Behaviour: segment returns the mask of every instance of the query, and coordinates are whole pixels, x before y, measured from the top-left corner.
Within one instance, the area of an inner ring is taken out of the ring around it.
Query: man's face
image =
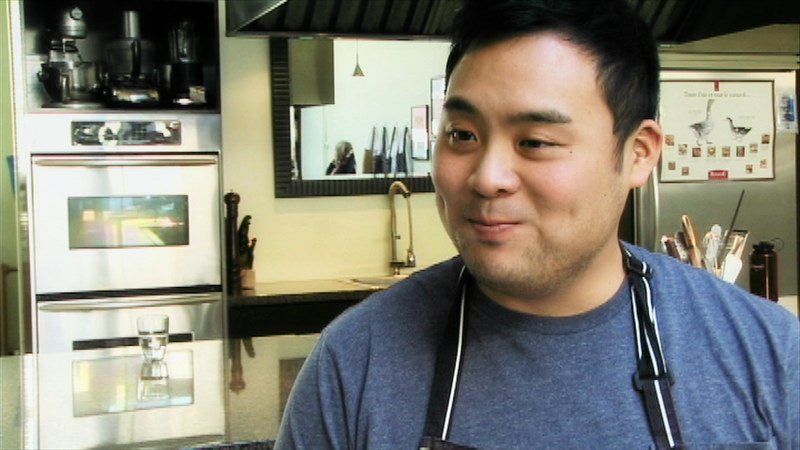
[[[444,226],[483,290],[498,302],[500,298],[528,301],[561,295],[574,281],[598,276],[604,264],[616,264],[615,270],[621,273],[617,233],[618,222],[631,184],[629,178],[631,164],[627,156],[620,170],[616,165],[612,115],[598,84],[594,56],[554,33],[540,33],[507,40],[467,53],[452,71],[434,157],[433,178]]]

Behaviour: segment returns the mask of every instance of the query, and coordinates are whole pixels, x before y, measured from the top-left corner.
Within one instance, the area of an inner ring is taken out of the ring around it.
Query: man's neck
[[[576,315],[596,308],[610,300],[616,294],[624,280],[626,274],[619,245],[616,243],[610,246],[605,246],[581,272],[570,277],[569,282],[561,285],[554,291],[536,297],[511,296],[483,284],[478,280],[477,284],[488,297],[505,307],[519,312],[541,316],[563,317]]]

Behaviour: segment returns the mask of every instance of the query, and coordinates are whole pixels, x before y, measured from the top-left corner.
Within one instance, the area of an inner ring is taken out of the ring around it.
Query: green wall
[[[13,267],[17,267],[17,247],[16,212],[12,179],[7,160],[14,155],[13,120],[13,96],[11,80],[12,67],[11,60],[10,15],[11,2],[0,0],[0,149],[0,263]],[[2,324],[0,332],[4,332],[9,341],[4,348],[0,348],[0,354],[10,349],[18,349],[19,331],[17,316],[19,311],[16,290],[16,272],[2,274],[5,282],[4,291],[0,297],[6,302],[0,310],[4,317],[0,317]]]

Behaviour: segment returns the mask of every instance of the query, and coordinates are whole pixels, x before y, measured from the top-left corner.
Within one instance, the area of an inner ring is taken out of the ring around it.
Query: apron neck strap
[[[645,408],[650,426],[657,448],[673,448],[682,444],[682,440],[678,418],[671,390],[671,386],[674,382],[666,364],[657,321],[656,313],[653,303],[650,281],[653,276],[652,268],[644,262],[636,258],[624,245],[620,244],[627,273],[629,284],[637,354],[637,369],[633,376],[634,387],[642,393]]]
[[[420,448],[446,448],[440,446],[446,442],[449,431],[452,412],[460,383],[461,369],[463,362],[465,335],[467,321],[466,306],[467,288],[471,281],[471,277],[465,267],[462,267],[458,279],[457,286],[458,298],[451,309],[447,319],[445,331],[438,349],[432,389],[429,400],[424,438]]]
[[[653,271],[646,263],[636,258],[624,245],[620,244],[629,283],[637,354],[637,369],[633,376],[634,387],[642,393],[645,409],[657,448],[672,448],[682,444],[680,429],[671,391],[672,379],[667,369],[659,333],[650,285]],[[457,297],[449,313],[443,335],[437,352],[433,383],[428,405],[424,437],[419,448],[430,449],[461,449],[470,448],[447,442],[453,410],[459,387],[466,343],[467,311],[467,292],[472,283],[472,279],[465,267],[461,268],[457,284]]]

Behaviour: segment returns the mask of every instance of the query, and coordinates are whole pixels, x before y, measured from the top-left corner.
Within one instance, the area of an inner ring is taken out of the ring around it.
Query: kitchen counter
[[[165,360],[169,375],[169,380],[148,380],[141,377],[143,365],[139,347],[126,347],[0,357],[0,448],[54,448],[121,447],[176,448],[269,439],[275,438],[290,388],[303,361],[319,338],[318,334],[260,336],[251,338],[169,343]],[[781,304],[796,312],[797,296],[781,297]],[[153,397],[150,392],[162,393]]]
[[[169,344],[165,360],[169,374],[168,380],[147,380],[140,376],[143,365],[139,348],[134,347],[0,357],[1,396],[0,448],[53,448],[122,447],[175,448],[268,439],[275,437],[289,390],[302,362],[318,339],[318,334],[259,337],[248,340],[212,340]]]
[[[362,299],[382,288],[378,286],[374,286],[356,282],[348,279],[316,279],[318,280],[285,281],[266,283],[257,283],[253,290],[243,290],[242,294],[230,296],[228,300],[230,306],[257,305],[268,305],[333,301],[357,298]]]
[[[229,336],[243,338],[254,336],[319,333],[329,322],[346,309],[386,286],[359,282],[349,279],[319,279],[313,280],[258,283],[253,290],[245,290],[242,294],[228,297],[228,312]],[[798,303],[797,296],[781,296],[779,303],[794,313],[798,315]],[[373,280],[385,280],[390,277],[374,277]]]
[[[229,335],[233,337],[267,336],[272,335],[317,333],[334,318],[347,308],[359,302],[384,287],[356,282],[349,279],[322,279],[318,280],[289,281],[266,283],[257,283],[254,290],[244,290],[241,294],[228,296],[228,313]]]

